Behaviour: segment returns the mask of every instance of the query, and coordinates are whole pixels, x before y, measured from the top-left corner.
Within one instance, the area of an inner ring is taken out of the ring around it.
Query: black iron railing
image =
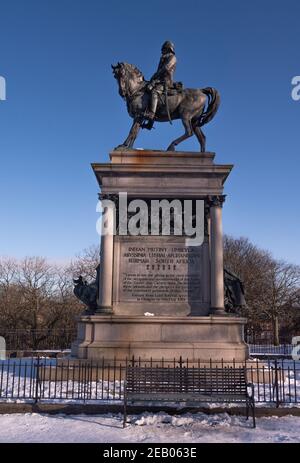
[[[221,369],[242,366],[246,368],[248,381],[255,385],[255,399],[256,403],[272,404],[278,407],[284,405],[295,406],[299,403],[300,395],[300,362],[292,360],[279,360],[236,362],[198,362],[180,359],[155,361],[151,360],[130,359],[130,361],[107,361],[103,358],[101,362],[69,359],[63,360],[37,357],[26,359],[11,359],[0,361],[0,401],[25,401],[34,402],[43,401],[52,402],[59,401],[78,402],[96,401],[107,403],[123,400],[123,390],[126,365],[130,364],[147,365],[152,364],[153,368],[158,366],[175,372],[179,369],[194,368],[206,368],[209,376],[210,369],[220,368]]]
[[[292,355],[292,351],[295,346],[291,344],[281,344],[277,346],[276,346],[272,344],[249,344],[249,349],[250,355],[255,356],[265,357],[267,358],[271,356],[285,357],[289,357]]]

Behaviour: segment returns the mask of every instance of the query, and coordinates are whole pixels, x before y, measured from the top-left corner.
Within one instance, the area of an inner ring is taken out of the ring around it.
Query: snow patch
[[[35,413],[0,415],[0,442],[14,443],[21,442],[81,442],[110,443],[117,442],[121,443],[134,442],[177,443],[210,442],[281,442],[300,442],[300,417],[291,416],[279,417],[265,417],[257,419],[257,429],[252,429],[251,421],[246,421],[244,416],[230,416],[225,413],[207,415],[203,413],[172,415],[162,412],[157,414],[147,413],[129,416],[131,424],[123,429],[122,422],[122,414],[91,415],[43,415]]]

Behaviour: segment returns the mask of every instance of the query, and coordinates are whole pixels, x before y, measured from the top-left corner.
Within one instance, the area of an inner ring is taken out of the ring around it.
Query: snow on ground
[[[122,425],[122,415],[111,415],[113,414],[91,416],[83,415],[59,415],[23,414],[9,414],[0,415],[0,442],[4,443],[29,442],[71,442],[122,443],[132,442],[137,443],[149,442],[164,443],[230,442],[234,443],[249,442],[285,443],[294,442],[300,442],[300,417],[290,416],[280,417],[267,417],[257,418],[257,429],[251,429],[251,419],[248,423],[244,417],[230,416],[226,413],[222,414],[208,415],[201,413],[172,416],[162,412],[157,414],[145,413],[141,415],[129,416],[130,424],[123,430]]]

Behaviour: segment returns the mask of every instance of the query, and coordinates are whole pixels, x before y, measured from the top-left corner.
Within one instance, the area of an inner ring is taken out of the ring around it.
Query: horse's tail
[[[199,120],[199,125],[202,126],[206,124],[211,121],[214,117],[219,107],[220,103],[220,94],[215,88],[209,87],[200,90],[208,97],[208,103],[207,108],[200,117]]]

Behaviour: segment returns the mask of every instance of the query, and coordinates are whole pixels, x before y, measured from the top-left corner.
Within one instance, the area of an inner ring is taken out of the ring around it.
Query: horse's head
[[[118,82],[119,88],[119,93],[122,98],[126,98],[131,96],[143,83],[145,79],[143,75],[138,68],[133,65],[126,63],[117,63],[117,65],[112,65],[113,72],[114,76]]]

